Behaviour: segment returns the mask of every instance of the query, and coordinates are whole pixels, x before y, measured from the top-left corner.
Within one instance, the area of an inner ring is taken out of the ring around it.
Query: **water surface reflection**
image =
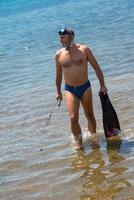
[[[84,170],[81,178],[84,179],[83,184],[83,188],[80,194],[80,200],[99,200],[103,199],[108,200],[113,199],[117,199],[116,196],[118,194],[125,188],[127,188],[131,187],[131,183],[127,180],[127,177],[125,177],[125,173],[127,173],[128,169],[128,167],[122,163],[127,159],[125,157],[120,151],[122,145],[122,141],[119,137],[112,141],[112,140],[107,142],[107,146],[106,151],[102,149],[100,145],[91,145],[92,149],[91,149],[90,153],[87,154],[86,152],[82,151],[77,152],[77,156],[75,158],[72,163],[72,167],[74,171]]]

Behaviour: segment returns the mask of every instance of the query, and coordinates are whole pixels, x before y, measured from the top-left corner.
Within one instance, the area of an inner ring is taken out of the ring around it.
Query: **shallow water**
[[[17,0],[7,1],[1,0],[0,5],[0,99],[0,150],[1,154],[0,161],[0,200],[49,200],[56,199],[61,200],[65,199],[74,200],[99,200],[103,199],[108,200],[133,200],[134,174],[133,163],[134,165],[134,125],[133,121],[134,117],[134,91],[133,87],[134,83],[133,57],[134,41],[133,35],[134,31],[134,2],[132,1],[107,1],[98,0],[89,2],[87,1],[78,2],[74,1],[37,1],[31,0],[27,2],[24,0],[15,1]],[[100,102],[98,94],[99,86],[98,82],[92,69],[89,66],[89,73],[93,91],[94,106],[97,123],[97,129],[100,139],[99,146],[95,146],[91,145],[87,134],[87,123],[81,107],[80,113],[80,123],[82,127],[84,144],[84,150],[76,152],[73,147],[72,142],[68,115],[64,99],[60,107],[56,107],[52,114],[51,119],[48,119],[55,104],[55,92],[54,77],[55,73],[54,60],[54,53],[60,46],[57,35],[58,26],[64,23],[73,27],[76,31],[76,40],[89,45],[93,51],[103,70],[110,98],[117,112],[122,130],[120,135],[121,139],[110,143],[105,140],[102,124],[102,114]]]

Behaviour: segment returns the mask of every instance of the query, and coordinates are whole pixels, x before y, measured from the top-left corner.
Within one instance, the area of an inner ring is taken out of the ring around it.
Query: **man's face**
[[[69,34],[63,34],[65,35],[60,35],[60,41],[62,45],[66,44],[71,42],[71,38]]]

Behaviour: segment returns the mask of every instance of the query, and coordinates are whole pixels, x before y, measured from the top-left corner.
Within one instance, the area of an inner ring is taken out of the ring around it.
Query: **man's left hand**
[[[100,88],[100,92],[103,92],[105,96],[106,93],[107,94],[108,89],[104,86]]]

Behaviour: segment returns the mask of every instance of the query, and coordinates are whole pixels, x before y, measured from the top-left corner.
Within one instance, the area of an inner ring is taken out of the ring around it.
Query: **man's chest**
[[[73,52],[63,52],[60,56],[59,60],[60,64],[64,67],[65,67],[75,66],[73,65],[77,66],[82,65],[84,62],[86,58],[85,57],[84,53],[81,51],[77,51]]]

